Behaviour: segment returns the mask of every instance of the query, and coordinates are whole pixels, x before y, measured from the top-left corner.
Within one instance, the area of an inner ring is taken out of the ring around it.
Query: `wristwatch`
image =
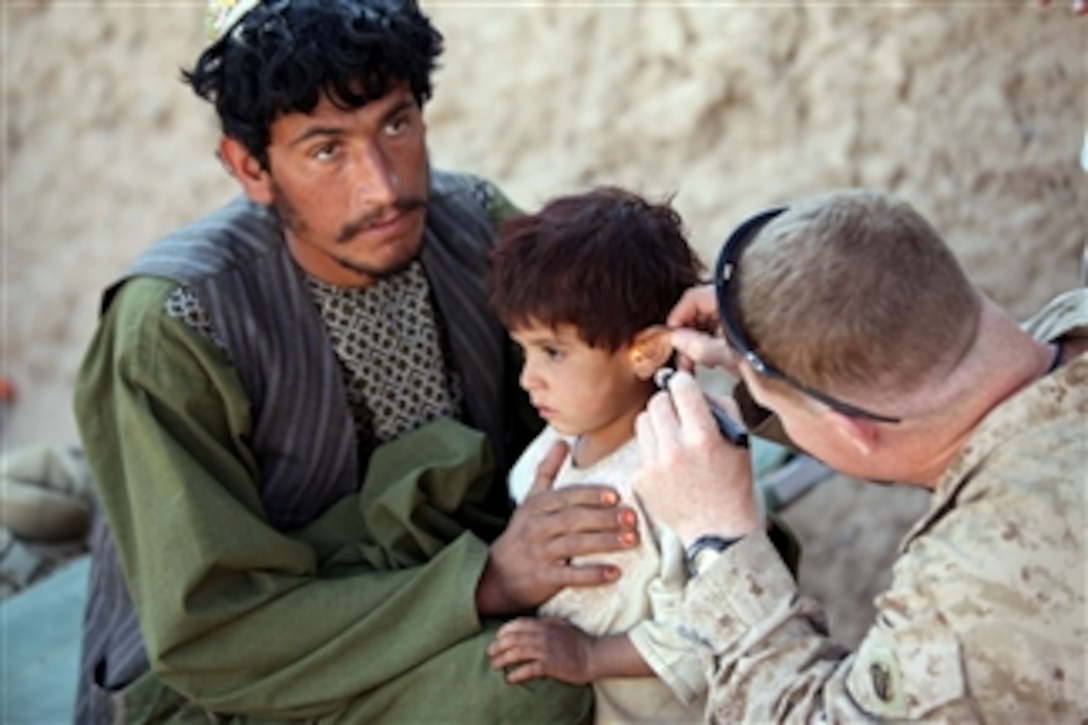
[[[726,538],[714,535],[704,535],[697,538],[685,551],[685,563],[689,577],[695,577],[713,560],[731,546],[741,540],[742,537]]]

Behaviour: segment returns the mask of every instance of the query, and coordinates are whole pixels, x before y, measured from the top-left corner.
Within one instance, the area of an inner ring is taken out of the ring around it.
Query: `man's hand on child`
[[[638,544],[637,515],[632,509],[619,505],[619,496],[612,488],[594,485],[576,485],[553,490],[552,483],[568,452],[566,444],[556,444],[538,467],[537,478],[523,504],[515,510],[505,531],[491,545],[489,557],[477,589],[477,610],[483,616],[519,613],[534,608],[563,588],[570,586],[595,586],[616,581],[621,574],[616,566],[599,564],[571,565],[571,560],[577,557],[632,548]]]

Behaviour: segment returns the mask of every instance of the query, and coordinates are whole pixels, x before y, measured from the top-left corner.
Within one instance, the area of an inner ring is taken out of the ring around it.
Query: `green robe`
[[[85,360],[77,388],[76,409],[83,440],[139,620],[152,670],[123,690],[124,719],[134,721],[207,721],[210,714],[247,713],[250,720],[306,718],[326,722],[545,721],[577,722],[589,712],[589,690],[544,680],[513,687],[489,667],[485,651],[498,622],[479,620],[474,603],[476,585],[487,558],[487,543],[470,529],[494,530],[501,522],[472,504],[483,496],[491,475],[491,461],[482,435],[450,419],[440,419],[377,450],[360,493],[346,497],[303,529],[284,534],[267,524],[257,486],[257,464],[246,445],[251,423],[246,395],[233,367],[217,346],[162,310],[176,283],[140,277],[125,284],[106,313]]]

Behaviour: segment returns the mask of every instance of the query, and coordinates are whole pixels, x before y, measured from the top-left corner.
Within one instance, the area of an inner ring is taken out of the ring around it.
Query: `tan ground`
[[[707,261],[730,226],[764,205],[843,185],[887,186],[914,202],[947,236],[980,286],[1020,316],[1077,281],[1086,228],[1086,181],[1077,161],[1088,120],[1088,21],[1074,21],[1063,6],[1042,10],[1031,0],[1008,2],[801,3],[797,2],[557,3],[423,2],[447,38],[447,54],[428,113],[434,163],[479,172],[499,180],[522,206],[534,207],[551,195],[598,183],[619,183],[658,197],[672,193]],[[76,441],[69,405],[73,377],[95,320],[97,293],[149,240],[225,198],[234,188],[211,154],[216,131],[212,114],[177,81],[179,67],[191,63],[201,44],[201,3],[71,3],[7,0],[2,4],[4,85],[2,369],[15,383],[18,399],[6,414],[0,440],[5,448],[43,440]],[[806,545],[804,584],[828,603],[842,639],[854,643],[870,615],[870,599],[886,579],[882,572],[904,527],[926,504],[921,492],[835,480],[799,503],[789,515]]]

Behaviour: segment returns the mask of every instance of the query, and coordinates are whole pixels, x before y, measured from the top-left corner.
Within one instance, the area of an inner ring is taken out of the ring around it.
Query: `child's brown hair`
[[[513,329],[535,323],[554,327],[564,323],[574,325],[587,345],[612,351],[632,341],[639,331],[663,321],[686,289],[699,283],[704,266],[686,239],[680,217],[668,202],[655,203],[616,187],[600,187],[584,193],[559,197],[547,203],[538,213],[515,218],[501,225],[491,256],[489,283],[491,304],[506,328]]]

